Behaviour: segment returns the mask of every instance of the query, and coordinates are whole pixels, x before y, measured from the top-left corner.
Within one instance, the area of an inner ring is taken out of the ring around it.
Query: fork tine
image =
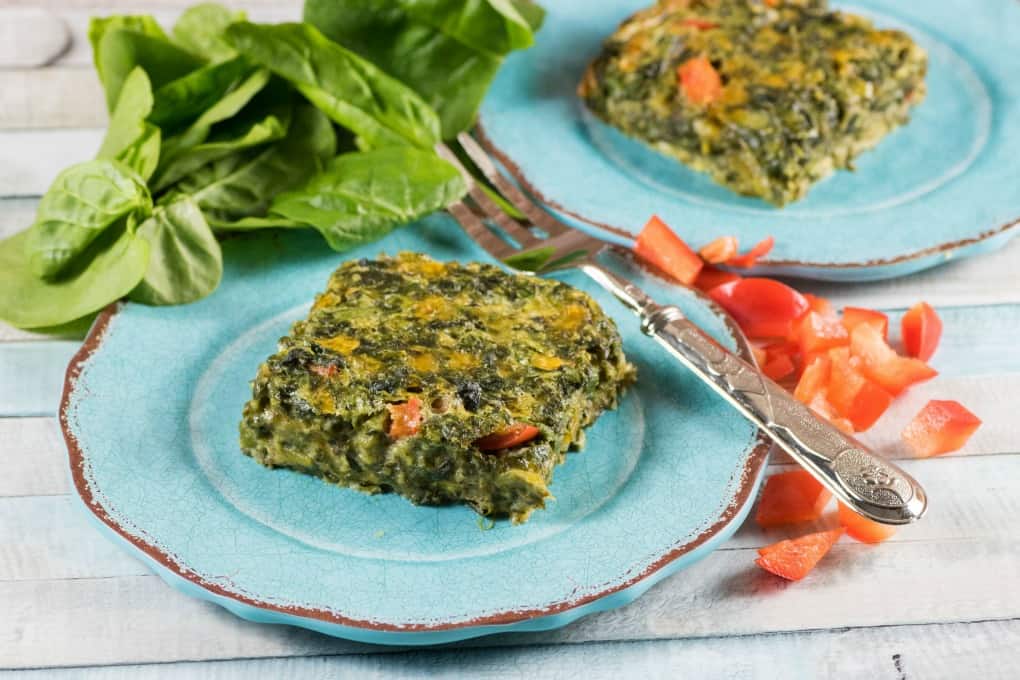
[[[511,236],[523,247],[530,247],[538,244],[539,240],[530,230],[508,215],[477,185],[473,183],[469,191],[471,197],[488,218],[492,220],[504,231]]]
[[[447,208],[472,239],[486,250],[491,256],[501,260],[514,253],[516,249],[492,232],[466,203],[458,201]]]
[[[482,172],[499,190],[506,199],[531,220],[531,222],[552,236],[561,233],[570,228],[561,223],[527,197],[520,189],[505,177],[485,150],[479,145],[477,141],[466,132],[462,132],[456,136],[465,152]]]

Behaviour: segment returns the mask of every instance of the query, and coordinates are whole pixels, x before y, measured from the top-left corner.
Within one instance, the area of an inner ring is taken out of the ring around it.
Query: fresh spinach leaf
[[[412,20],[431,26],[444,34],[477,51],[500,57],[512,51],[529,47],[533,44],[534,36],[528,21],[518,12],[514,4],[508,0],[398,0],[397,4],[401,6]]]
[[[405,9],[414,0],[305,0],[304,19],[318,28],[329,38],[356,52],[416,90],[439,114],[442,125],[442,138],[449,139],[472,125],[481,102],[502,61],[502,54],[496,54],[490,42],[481,50],[458,40],[457,36],[476,44],[485,33],[467,25],[449,35],[435,25],[439,22],[421,22]],[[540,26],[544,13],[537,5],[527,0],[513,0],[511,4],[534,32]],[[445,3],[440,0],[415,5],[420,15],[425,7],[435,2],[448,6],[454,17],[474,15],[466,9],[458,13],[455,7],[484,4],[473,0]],[[524,36],[518,21],[514,20],[516,40],[503,39],[503,48],[520,43]],[[497,8],[479,8],[478,13],[485,16],[500,14]],[[500,35],[509,36],[512,32],[505,28]]]
[[[152,200],[143,178],[121,162],[107,159],[90,161],[74,165],[60,173],[40,202],[35,223],[26,231],[24,255],[32,272],[39,277],[52,278],[60,274],[105,231],[129,218],[133,220],[144,219],[151,212]]]
[[[24,256],[31,230],[26,230],[0,242],[0,319],[20,328],[45,328],[57,326],[80,319],[127,295],[143,279],[148,259],[148,243],[122,226],[107,231],[92,243],[83,254],[59,278],[52,280],[41,279],[34,274]]]
[[[262,25],[243,22],[234,24],[227,29],[227,37],[243,55],[289,81],[309,100],[333,120],[356,133],[362,141],[373,148],[408,144],[430,149],[439,139],[440,127],[437,115],[417,93],[370,62],[324,37],[318,30],[307,24]]]
[[[185,177],[174,186],[169,196],[188,195],[200,206],[211,226],[218,229],[257,229],[255,218],[239,224],[241,220],[265,215],[271,200],[278,193],[300,186],[310,177],[323,169],[336,152],[336,138],[331,122],[316,108],[306,103],[296,107],[286,138],[267,147],[234,153],[210,163]],[[276,221],[270,226],[282,226],[280,218],[272,218]]]
[[[322,173],[314,177],[301,189],[279,195],[271,206],[271,214],[309,225],[320,231],[333,249],[342,250],[380,237],[396,226],[409,222],[450,204],[465,194],[466,186],[458,170],[432,152],[408,147],[390,147],[373,151],[344,154],[336,157]]]
[[[232,23],[245,20],[247,15],[242,11],[234,11],[215,3],[201,3],[187,8],[181,15],[172,30],[174,40],[184,48],[213,62],[223,61],[235,57],[237,53],[224,38],[224,31]]]
[[[189,198],[184,198],[157,208],[152,216],[138,228],[137,237],[148,242],[150,255],[143,279],[130,293],[131,300],[151,305],[168,305],[185,304],[205,297],[217,287],[222,276],[222,255],[220,246],[197,205]]]
[[[234,152],[259,146],[282,138],[286,135],[291,115],[291,103],[288,98],[276,103],[271,111],[263,111],[257,106],[248,115],[236,117],[226,122],[203,142],[193,147],[181,149],[168,157],[165,163],[161,164],[152,190],[159,192],[207,164]]]
[[[200,114],[209,109],[242,83],[247,76],[251,75],[254,69],[246,60],[240,57],[231,59],[200,68],[164,85],[155,92],[153,108],[149,118],[151,122],[166,129],[171,130],[194,121]]]
[[[190,126],[178,135],[165,140],[162,154],[166,163],[187,150],[204,142],[208,137],[214,125],[233,118],[249,104],[266,86],[270,82],[271,74],[267,69],[256,69],[233,89],[201,114]]]
[[[141,68],[136,67],[127,78],[111,118],[107,133],[97,155],[98,159],[112,159],[119,160],[134,170],[144,179],[151,177],[158,163],[161,138],[161,132],[159,128],[146,121],[153,107],[153,95],[148,77]]]
[[[169,82],[179,78],[203,65],[203,60],[171,43],[153,19],[147,16],[127,17],[121,16],[101,19],[91,19],[89,33],[93,46],[96,68],[105,90],[108,109],[112,111],[116,104],[125,80],[136,66],[141,66],[149,77],[153,88],[158,88]]]

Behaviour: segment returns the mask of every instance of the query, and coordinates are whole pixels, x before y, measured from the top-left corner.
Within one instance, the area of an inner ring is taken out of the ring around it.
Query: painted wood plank
[[[909,540],[879,547],[840,542],[813,573],[796,585],[785,582],[754,567],[754,549],[716,551],[699,563],[654,587],[649,593],[627,607],[591,616],[561,630],[537,634],[509,634],[498,642],[509,644],[563,643],[645,639],[678,639],[881,626],[1014,619],[1020,617],[1020,589],[1010,587],[1002,580],[1015,571],[1020,540],[1013,538],[934,542]],[[7,650],[3,662],[7,667],[78,666],[346,653],[365,647],[288,627],[263,626],[242,621],[212,605],[177,594],[153,575],[110,578],[0,582],[0,602],[4,602],[5,616],[0,617],[0,649]]]
[[[0,196],[40,196],[47,190],[57,173],[68,166],[92,158],[100,146],[104,133],[101,129],[22,131],[0,131]]]
[[[0,497],[0,581],[50,579],[102,578],[148,574],[143,565],[97,532],[76,501],[69,496]],[[1016,494],[1020,478],[1020,454],[1011,456],[940,459],[905,462],[904,466],[924,484],[931,498],[931,509],[922,522],[901,529],[890,542],[940,542],[976,539],[1001,539],[1020,538],[1020,532],[1014,520],[1020,513],[1020,494]],[[721,550],[739,550],[760,547],[782,539],[836,526],[833,504],[828,515],[813,526],[803,525],[765,531],[748,521]],[[62,472],[67,462],[58,461]]]
[[[33,68],[51,63],[60,57],[70,45],[70,34],[66,25],[55,13],[41,8],[21,7],[0,7],[0,68]]]
[[[13,672],[9,677],[28,680],[45,677],[54,680],[275,680],[279,678],[342,677],[409,679],[428,678],[472,678],[479,680],[522,678],[533,680],[575,677],[583,667],[585,680],[615,680],[619,678],[761,680],[779,678],[858,678],[870,680],[917,678],[978,678],[994,680],[1014,678],[1015,651],[1020,644],[1020,621],[997,621],[972,623],[911,626],[738,637],[659,641],[616,642],[576,645],[470,648],[463,646],[396,653],[237,660],[203,664],[185,663],[107,668],[51,669]]]
[[[0,475],[0,497],[53,495],[69,493],[67,455],[56,418],[0,418],[0,455],[3,461],[4,473]]]
[[[81,344],[73,341],[41,341],[37,342],[10,342],[0,345],[0,417],[52,415],[56,413],[63,384],[64,369]]]
[[[0,89],[3,93],[0,103],[0,129],[63,128],[104,128],[108,120],[103,91],[92,68],[60,66],[33,70],[0,70]]]

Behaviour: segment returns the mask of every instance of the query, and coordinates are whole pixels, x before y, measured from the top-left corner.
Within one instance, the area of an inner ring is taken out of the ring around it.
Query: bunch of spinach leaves
[[[47,329],[78,321],[121,297],[152,305],[186,304],[215,290],[223,272],[219,233],[268,228],[314,228],[337,251],[362,243],[457,200],[467,190],[460,173],[432,150],[437,143],[469,127],[499,63],[508,52],[530,46],[544,12],[528,0],[307,0],[304,23],[263,25],[247,22],[244,14],[207,2],[187,9],[168,34],[150,15],[93,18],[89,31],[95,65],[110,113],[109,128],[95,159],[64,169],[41,200],[33,225],[0,243],[0,319],[23,328]]]

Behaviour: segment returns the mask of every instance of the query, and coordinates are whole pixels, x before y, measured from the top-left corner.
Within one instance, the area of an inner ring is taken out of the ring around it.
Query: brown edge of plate
[[[887,266],[949,252],[984,241],[1020,226],[1020,216],[1002,225],[984,231],[975,236],[941,244],[891,258],[877,259],[858,263],[854,262],[842,263],[819,263],[794,260],[760,259],[757,264],[768,267],[809,267],[821,269],[843,270]],[[586,217],[548,198],[526,177],[518,164],[489,137],[480,118],[473,130],[480,144],[501,163],[517,182],[530,194],[541,203],[561,213],[615,235],[630,239],[634,239],[634,234],[624,229]]]
[[[281,605],[262,601],[228,589],[184,567],[166,551],[125,529],[106,510],[94,495],[85,475],[85,455],[70,427],[69,409],[78,378],[90,358],[99,348],[112,320],[124,305],[121,301],[109,305],[99,314],[80,348],[72,358],[67,368],[59,410],[60,425],[67,448],[74,487],[90,512],[113,531],[157,563],[174,574],[215,595],[257,608],[349,627],[388,632],[428,632],[487,626],[501,626],[563,613],[631,587],[707,541],[727,526],[745,505],[753,501],[750,497],[756,481],[767,460],[771,442],[761,430],[756,433],[755,442],[739,472],[740,485],[731,501],[716,521],[691,540],[670,550],[636,576],[580,598],[561,601],[540,609],[512,610],[464,621],[439,624],[410,624],[402,625],[348,618],[330,610]],[[749,342],[731,317],[713,301],[698,290],[690,288],[700,300],[718,314],[737,343],[740,357],[754,364]],[[666,280],[662,275],[646,267],[654,275]]]

